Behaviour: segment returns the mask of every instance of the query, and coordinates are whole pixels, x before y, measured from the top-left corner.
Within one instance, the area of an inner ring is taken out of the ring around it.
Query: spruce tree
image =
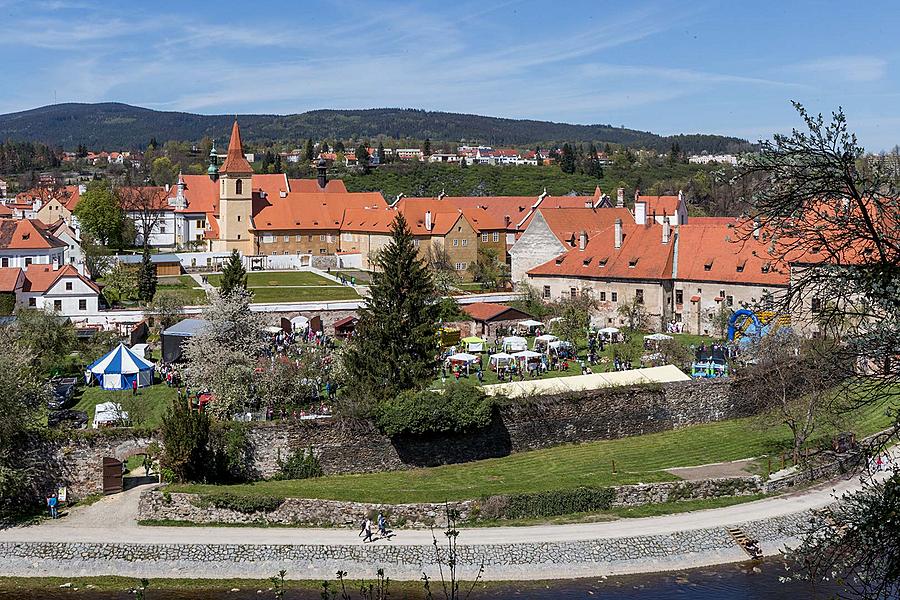
[[[157,277],[155,265],[151,261],[149,250],[145,247],[138,273],[138,297],[141,302],[148,303],[152,301],[156,291],[157,285]]]
[[[423,155],[427,157],[431,155],[432,154],[431,147],[431,143],[430,138],[426,138],[424,141],[423,148]]]
[[[385,164],[385,150],[383,142],[379,141],[377,151],[377,155],[379,164]]]
[[[356,150],[355,154],[357,161],[358,166],[362,169],[363,173],[368,174],[370,171],[369,164],[370,166],[370,157],[368,153],[367,145],[361,143]]]
[[[247,285],[247,274],[242,262],[241,257],[237,250],[233,250],[223,268],[220,286],[220,295],[225,296],[231,295],[232,291],[239,288],[246,289]]]
[[[392,398],[402,391],[421,388],[429,383],[434,376],[436,366],[438,306],[434,303],[435,289],[429,268],[418,256],[412,235],[403,214],[399,212],[392,225],[392,238],[375,259],[376,267],[365,306],[359,310],[359,319],[353,338],[344,355],[344,364],[347,378],[344,387],[376,401]]]
[[[315,158],[314,153],[314,148],[312,139],[308,139],[306,145],[305,150],[304,157],[306,161],[311,161]]]
[[[576,161],[575,158],[575,154],[571,146],[567,143],[563,145],[563,146],[560,158],[560,167],[563,173],[572,174],[575,172]]]

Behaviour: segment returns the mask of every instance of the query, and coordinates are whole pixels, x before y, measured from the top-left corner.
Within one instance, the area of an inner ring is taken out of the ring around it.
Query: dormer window
[[[564,257],[558,257],[555,262],[558,265],[562,264],[564,260]]]
[[[770,264],[768,263],[764,263],[761,268],[762,273],[768,273],[770,270]]]
[[[736,272],[740,273],[743,272],[745,267],[746,261],[742,261],[737,264],[736,268]]]
[[[709,271],[711,271],[713,264],[714,261],[711,259],[704,264],[704,270],[708,272]]]
[[[603,267],[605,267],[608,261],[608,259],[607,258],[603,258],[598,261],[598,266],[602,268]]]
[[[629,265],[628,263],[629,268],[635,268],[639,260],[639,257],[635,257],[630,260],[629,261]]]
[[[583,266],[587,266],[591,263],[592,259],[591,257],[590,257],[583,260]]]

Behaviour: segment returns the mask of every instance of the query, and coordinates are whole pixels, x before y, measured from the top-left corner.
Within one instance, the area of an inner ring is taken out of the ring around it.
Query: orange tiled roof
[[[123,207],[126,211],[131,210],[139,211],[145,209],[145,204],[150,206],[152,210],[159,211],[169,211],[174,210],[168,201],[169,194],[164,187],[158,186],[134,186],[130,187],[119,187],[118,191]]]
[[[639,195],[635,202],[645,201],[647,207],[646,212],[647,216],[656,215],[672,215],[676,214],[679,202],[678,196],[667,195],[657,196],[649,196]]]
[[[560,208],[544,207],[543,203],[538,210],[555,236],[563,243],[572,246],[577,244],[578,237],[582,231],[593,234],[613,225],[616,219],[621,219],[623,223],[633,223],[633,218],[630,212],[624,208],[600,208],[596,209],[579,207],[571,208]]]
[[[26,268],[25,275],[25,283],[23,290],[27,292],[37,292],[42,293],[46,292],[50,289],[61,279],[67,277],[72,277],[80,279],[92,289],[99,294],[100,290],[97,284],[80,274],[74,266],[70,265],[65,265],[54,270],[53,265],[41,264],[31,264]]]
[[[18,220],[0,220],[0,249],[48,249],[66,247],[66,244],[45,231],[42,223],[39,227],[36,222],[29,219],[22,219]]]
[[[289,179],[291,191],[310,193],[320,192],[323,190],[319,187],[317,179]],[[328,180],[324,191],[331,193],[348,193],[343,181],[338,179],[333,180]]]
[[[655,280],[672,279],[674,245],[672,237],[667,245],[662,243],[662,225],[641,226],[632,224],[622,224],[623,238],[621,247],[616,249],[614,244],[615,226],[610,226],[590,236],[584,251],[576,248],[529,271],[528,275],[545,276]]]
[[[321,191],[317,193],[289,192],[283,199],[280,195],[267,194],[266,199],[254,193],[253,204],[253,219],[254,229],[258,231],[311,230],[339,230],[344,219],[344,214],[347,209],[357,209],[369,207],[385,208],[384,198],[378,192],[342,193]]]
[[[450,232],[461,216],[465,218],[461,210],[440,200],[429,198],[402,198],[396,205],[396,209],[403,213],[408,223],[409,228],[413,235],[421,236],[426,235],[434,235],[443,236]],[[426,213],[430,211],[432,228],[430,232],[425,226]]]
[[[677,278],[681,280],[704,281],[785,286],[789,283],[789,270],[768,253],[766,242],[749,236],[744,236],[734,227],[727,225],[694,225],[689,221],[688,225],[679,228],[679,258],[677,272]]]
[[[251,166],[244,156],[239,126],[236,119],[233,124],[232,133],[225,160],[219,169],[220,173],[226,173],[249,174],[253,171]]]
[[[0,292],[7,292],[5,293],[15,292],[20,287],[22,283],[20,280],[23,275],[22,269],[15,267],[5,267],[0,269]]]
[[[471,317],[474,321],[487,321],[495,318],[510,310],[514,310],[524,315],[522,311],[506,305],[494,303],[477,302],[470,304],[461,306],[461,309]]]
[[[344,216],[340,231],[356,232],[379,233],[390,233],[392,224],[397,214],[395,210],[388,208],[381,207],[377,208],[349,208],[344,211]]]

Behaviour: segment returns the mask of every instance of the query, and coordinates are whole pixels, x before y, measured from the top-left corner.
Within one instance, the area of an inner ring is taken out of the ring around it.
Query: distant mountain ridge
[[[749,148],[748,141],[739,138],[707,134],[695,134],[668,136],[608,125],[579,125],[532,120],[521,120],[453,113],[387,108],[355,110],[318,110],[289,115],[238,114],[245,142],[289,142],[297,145],[305,139],[373,139],[380,135],[396,138],[443,141],[525,146],[558,142],[587,142],[620,144],[665,152],[676,141],[683,151],[716,153],[740,151]],[[46,106],[25,111],[0,115],[0,140],[37,141],[73,150],[80,143],[91,149],[121,150],[142,148],[154,137],[161,143],[167,140],[198,141],[207,135],[221,142],[226,140],[234,115],[200,115],[191,113],[160,111],[118,103],[66,103]]]

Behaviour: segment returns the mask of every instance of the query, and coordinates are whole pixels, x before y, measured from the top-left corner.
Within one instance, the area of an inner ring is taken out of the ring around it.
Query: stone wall
[[[194,494],[172,493],[156,490],[141,493],[138,521],[175,521],[199,524],[248,524],[347,527],[357,527],[364,515],[385,514],[393,528],[426,528],[438,523],[445,508],[444,503],[381,504],[298,498],[286,498],[278,508],[269,512],[246,513],[231,509],[215,507],[214,502]],[[759,477],[743,477],[619,486],[615,488],[614,507],[628,507],[731,496],[743,496],[761,493],[763,485]],[[473,499],[450,503],[450,507],[458,512],[460,522],[477,522],[481,509],[481,500]]]
[[[370,424],[351,424],[335,419],[252,424],[249,435],[253,450],[254,470],[264,479],[278,472],[278,463],[297,450],[311,448],[326,474],[375,472],[458,463],[504,456],[517,452],[560,445],[646,434],[751,414],[754,407],[743,404],[728,381],[693,381],[681,383],[605,389],[577,393],[520,400],[501,406],[487,427],[464,435],[388,438]],[[102,489],[101,461],[105,455],[121,459],[143,450],[151,440],[124,429],[99,432],[76,432],[67,440],[58,442],[46,452],[60,463],[57,482],[68,484],[76,496],[97,493]]]

